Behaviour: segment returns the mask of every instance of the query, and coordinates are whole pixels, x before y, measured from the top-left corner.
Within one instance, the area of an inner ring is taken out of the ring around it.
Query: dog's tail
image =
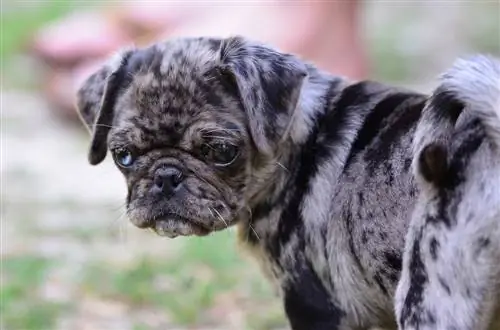
[[[486,133],[491,139],[494,144],[500,147],[500,61],[492,57],[481,55],[477,55],[467,59],[460,59],[455,62],[451,69],[441,76],[441,82],[429,99],[423,112],[414,140],[414,161],[425,162],[430,162],[431,168],[438,171],[431,177],[438,178],[440,170],[446,169],[446,153],[448,142],[451,138],[457,120],[460,114],[464,112],[480,119],[486,129]],[[417,166],[418,170],[426,177],[425,167]]]
[[[459,102],[463,103],[465,109],[464,110],[479,118],[483,123],[486,129],[488,135],[492,138],[494,143],[500,146],[500,61],[491,57],[485,56],[476,56],[468,60],[462,59],[457,61],[450,71],[445,74],[442,79],[442,87],[449,93]]]

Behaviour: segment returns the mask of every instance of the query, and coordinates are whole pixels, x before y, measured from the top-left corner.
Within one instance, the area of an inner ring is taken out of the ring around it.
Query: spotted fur
[[[396,313],[400,329],[458,329],[463,330],[500,329],[500,321],[500,213],[500,61],[484,56],[477,56],[472,58],[458,60],[452,68],[443,75],[440,85],[429,100],[417,129],[415,143],[414,173],[419,183],[420,193],[406,241],[402,275],[396,294]]]
[[[366,329],[373,326],[397,327],[393,309],[393,298],[402,264],[404,240],[417,192],[416,184],[411,171],[413,137],[427,96],[370,81],[352,82],[326,73],[292,55],[282,53],[266,45],[239,37],[225,39],[203,38],[184,38],[171,40],[126,53],[116,65],[106,65],[85,82],[79,92],[78,104],[86,123],[94,133],[92,145],[107,146],[116,157],[116,149],[125,148],[132,151],[136,161],[129,168],[120,167],[128,183],[127,211],[132,222],[140,227],[151,227],[166,236],[205,234],[237,224],[241,243],[261,262],[263,270],[276,285],[292,328],[298,330]],[[200,152],[200,146],[214,140],[238,146],[238,157],[228,166],[218,167]],[[182,175],[182,183],[172,195],[156,194],[154,187],[156,173],[165,168],[176,168]],[[98,163],[106,155],[106,150],[92,148],[90,152],[91,163]],[[107,104],[101,100],[115,100]]]

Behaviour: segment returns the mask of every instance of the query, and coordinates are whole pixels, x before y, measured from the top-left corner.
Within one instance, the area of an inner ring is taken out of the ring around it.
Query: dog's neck
[[[259,235],[258,232],[267,231],[272,224],[267,223],[280,216],[281,212],[279,208],[287,204],[290,192],[296,189],[297,176],[301,175],[300,168],[304,159],[304,152],[312,151],[317,142],[318,129],[328,112],[334,111],[333,102],[343,89],[352,82],[340,77],[330,75],[309,65],[309,73],[303,85],[296,109],[293,113],[287,133],[274,157],[264,160],[264,165],[257,176],[252,179],[255,189],[247,200],[250,200],[251,218],[248,223],[255,228],[249,228],[249,234]],[[273,209],[273,214],[268,213]]]
[[[325,115],[325,111],[333,111],[328,105],[347,86],[353,82],[345,78],[339,76],[335,76],[320,70],[310,64],[308,67],[308,76],[305,78],[297,105],[292,115],[290,123],[290,127],[287,131],[287,141],[293,145],[299,145],[305,143],[313,131],[315,126],[319,124],[318,120]]]

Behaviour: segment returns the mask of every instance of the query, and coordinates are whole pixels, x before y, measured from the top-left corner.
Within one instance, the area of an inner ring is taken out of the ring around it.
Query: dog
[[[443,77],[440,85],[430,98],[417,127],[414,144],[415,155],[413,169],[419,188],[419,195],[406,241],[401,279],[396,292],[396,312],[400,329],[454,329],[467,330],[500,329],[500,115],[500,62],[490,57],[476,56],[469,59],[459,59]]]
[[[129,219],[137,227],[150,228],[160,235],[170,237],[207,234],[237,225],[239,241],[254,255],[282,298],[285,313],[293,330],[366,329],[372,327],[395,328],[394,295],[401,270],[405,239],[418,191],[412,172],[412,140],[428,96],[372,81],[353,81],[321,71],[312,64],[256,41],[239,36],[225,38],[179,38],[157,43],[141,49],[129,48],[118,53],[85,81],[77,93],[77,106],[82,119],[92,134],[88,161],[94,165],[101,163],[109,150],[128,187],[126,206]]]

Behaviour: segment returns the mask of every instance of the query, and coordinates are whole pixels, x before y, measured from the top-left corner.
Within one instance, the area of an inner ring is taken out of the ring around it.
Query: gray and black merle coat
[[[418,202],[414,210],[406,240],[403,268],[395,299],[397,319],[401,330],[428,330],[449,329],[472,330],[500,329],[500,61],[484,56],[475,56],[468,59],[460,59],[442,76],[440,84],[428,101],[415,135],[413,170],[419,186]]]
[[[277,284],[292,330],[365,329],[374,326],[396,327],[393,298],[401,269],[404,240],[417,194],[416,184],[411,172],[413,136],[427,96],[369,81],[353,82],[325,73],[291,55],[282,53],[262,44],[239,37],[224,38],[182,38],[159,43],[143,49],[128,49],[118,54],[85,82],[78,93],[78,108],[93,137],[88,160],[93,164],[101,163],[109,150],[128,184],[127,210],[130,220],[139,227],[153,228],[160,235],[172,237],[180,235],[203,235],[237,224],[241,240],[260,261],[266,274]]]

